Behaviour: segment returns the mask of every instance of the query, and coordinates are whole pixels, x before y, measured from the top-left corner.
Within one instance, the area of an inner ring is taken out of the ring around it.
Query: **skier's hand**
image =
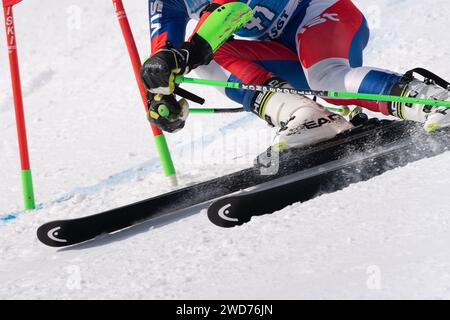
[[[172,94],[175,88],[175,76],[185,74],[199,66],[208,64],[212,59],[213,55],[211,47],[204,39],[197,35],[194,35],[189,42],[183,43],[179,48],[175,49],[169,42],[165,49],[160,50],[146,61],[143,65],[140,72],[141,78],[145,86],[150,93],[167,95]]]
[[[162,130],[171,133],[181,130],[184,126],[189,112],[189,107],[188,102],[184,99],[177,101],[174,95],[163,95],[150,93],[147,94],[148,108],[149,106],[148,115],[148,120]]]
[[[145,86],[151,93],[158,94],[168,95],[173,93],[175,86],[174,80],[176,75],[185,73],[187,65],[187,59],[180,51],[173,49],[162,49],[146,61],[145,62],[141,70],[141,77]]]

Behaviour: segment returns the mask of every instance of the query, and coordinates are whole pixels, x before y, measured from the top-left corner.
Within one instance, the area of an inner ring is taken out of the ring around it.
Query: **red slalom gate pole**
[[[140,70],[142,65],[130,25],[123,5],[122,0],[113,0],[113,3],[117,17],[119,21],[123,36],[126,43],[129,55],[130,56],[134,72],[146,113],[148,112],[147,101],[147,91],[140,78]],[[155,143],[165,174],[169,179],[169,183],[174,186],[177,185],[176,171],[174,167],[167,142],[162,131],[154,125],[150,124],[155,139]]]
[[[3,0],[3,4],[9,56],[10,68],[14,102],[15,114],[21,165],[21,174],[25,209],[30,210],[35,209],[35,203],[32,179],[32,175],[30,165],[26,129],[24,112],[23,107],[23,101],[19,67],[16,40],[13,12],[13,6],[22,1],[23,0]]]

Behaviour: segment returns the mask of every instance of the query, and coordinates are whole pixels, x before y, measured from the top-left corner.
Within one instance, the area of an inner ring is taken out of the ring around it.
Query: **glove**
[[[201,37],[195,34],[189,42],[185,42],[177,49],[173,48],[169,42],[166,48],[160,50],[143,64],[140,74],[143,82],[148,91],[155,94],[171,95],[176,87],[174,81],[176,75],[181,75],[185,74],[199,66],[209,64],[213,57],[213,53],[210,45]]]
[[[188,102],[184,99],[177,101],[173,94],[167,95],[154,94],[149,91],[147,95],[148,109],[148,120],[153,124],[162,130],[171,133],[177,132],[183,128],[188,115],[189,109]]]

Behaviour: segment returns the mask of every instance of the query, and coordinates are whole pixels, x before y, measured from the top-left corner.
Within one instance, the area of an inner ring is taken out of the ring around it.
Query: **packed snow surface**
[[[111,1],[40,0],[23,2],[15,7],[16,27],[35,191],[40,211],[21,213],[22,207],[16,132],[6,49],[0,46],[0,216],[17,215],[16,219],[0,222],[0,299],[80,299],[84,298],[191,299],[297,299],[360,298],[364,299],[403,298],[450,299],[450,200],[450,153],[417,162],[333,194],[325,195],[303,204],[296,204],[272,215],[255,218],[247,225],[229,230],[217,228],[208,221],[204,212],[154,228],[140,227],[69,249],[59,250],[42,245],[34,235],[38,226],[51,220],[85,216],[150,197],[170,190],[162,173]],[[365,55],[365,64],[402,72],[418,66],[426,67],[450,79],[448,59],[450,44],[444,31],[449,27],[450,8],[447,0],[361,0],[356,2],[367,16],[372,28],[371,40]],[[251,166],[253,157],[270,143],[272,131],[261,121],[250,114],[232,115],[191,115],[184,131],[168,136],[181,185],[187,185]],[[125,0],[125,4],[141,55],[146,56],[149,50],[147,1]],[[190,88],[208,99],[208,105],[216,107],[235,107],[213,89]],[[1,31],[0,43],[5,44],[5,35]]]

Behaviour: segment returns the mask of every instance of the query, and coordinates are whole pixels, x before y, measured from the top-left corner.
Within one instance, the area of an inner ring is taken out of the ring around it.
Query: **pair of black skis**
[[[274,212],[294,203],[307,201],[321,194],[337,191],[353,183],[367,180],[394,168],[400,167],[417,160],[434,156],[450,149],[450,129],[441,130],[432,134],[425,133],[420,125],[412,123],[372,119],[366,123],[329,141],[308,148],[294,149],[279,153],[269,151],[258,158],[254,167],[158,196],[147,200],[94,215],[76,219],[50,222],[40,227],[37,232],[39,240],[48,246],[59,247],[73,245],[94,239],[103,234],[112,233],[135,226],[141,223],[162,218],[179,217],[189,211],[198,211],[208,206],[208,217],[215,224],[222,227],[232,227],[246,223],[253,217]]]

